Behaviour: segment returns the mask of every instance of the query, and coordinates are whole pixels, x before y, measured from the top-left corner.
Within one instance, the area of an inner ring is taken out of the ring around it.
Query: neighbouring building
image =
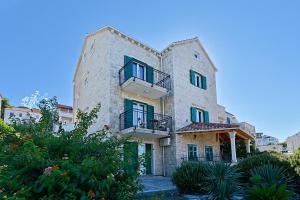
[[[130,157],[125,155],[124,159],[131,160],[131,163],[137,163],[138,155],[148,154],[145,164],[135,165],[135,169],[139,170],[141,174],[164,175],[170,176],[175,169],[185,160],[204,160],[208,161],[219,160],[223,158],[220,144],[224,142],[231,142],[231,162],[237,162],[235,140],[245,140],[247,152],[250,152],[250,141],[254,137],[235,124],[237,120],[225,111],[225,107],[217,103],[216,75],[217,69],[205,51],[198,38],[193,38],[172,43],[160,52],[131,37],[130,37],[111,27],[106,27],[87,35],[85,39],[74,77],[74,114],[78,110],[89,111],[99,103],[102,103],[98,118],[88,132],[94,132],[108,127],[111,133],[123,136],[129,135],[133,136],[131,143],[126,144],[124,148],[130,148],[135,153]]]
[[[268,144],[270,145],[265,145],[257,146],[257,148],[260,152],[269,151],[274,151],[280,153],[281,153],[285,150],[284,149],[282,144]]]
[[[59,104],[58,103],[57,108],[59,116],[59,122],[60,122],[65,125],[65,124],[69,124],[73,123],[73,107],[65,105]]]
[[[236,117],[234,117],[236,116],[226,111],[225,114],[226,119],[225,123],[228,124],[238,124],[238,121]]]
[[[291,136],[287,137],[286,141],[287,145],[288,152],[289,151],[293,153],[300,147],[300,132],[297,133]]]
[[[13,118],[17,120],[23,121],[27,121],[31,119],[36,120],[34,121],[39,121],[39,120],[41,117],[41,113],[39,109],[34,109],[36,108],[31,109],[24,107],[10,107],[4,109],[4,121],[9,124],[13,122],[12,121]]]
[[[256,131],[255,126],[247,122],[240,122],[239,125],[241,128],[242,129],[253,136],[254,137],[256,137]]]

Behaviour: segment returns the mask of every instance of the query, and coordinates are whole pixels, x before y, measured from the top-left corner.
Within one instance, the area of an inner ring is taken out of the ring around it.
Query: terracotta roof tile
[[[191,124],[186,126],[182,128],[177,130],[177,132],[181,132],[196,131],[210,130],[223,129],[235,128],[239,128],[239,125],[231,124],[212,123],[211,123],[191,123]]]

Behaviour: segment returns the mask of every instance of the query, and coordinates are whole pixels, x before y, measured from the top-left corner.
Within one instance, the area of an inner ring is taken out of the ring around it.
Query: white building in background
[[[39,121],[42,115],[39,109],[31,109],[23,107],[12,107],[10,108],[5,108],[4,111],[4,121],[9,124],[12,123],[12,118],[23,121],[27,121],[31,118],[35,120],[35,121]]]
[[[239,124],[240,128],[247,132],[248,133],[255,137],[256,135],[256,130],[255,126],[247,122],[240,122]]]
[[[225,123],[228,124],[237,124],[238,122],[238,121],[235,115],[226,111],[225,114],[225,119],[226,117],[225,121],[226,119]]]
[[[72,124],[73,122],[73,107],[65,105],[59,104],[58,103],[57,108],[59,116],[59,122],[60,122],[64,125],[68,124]]]
[[[289,136],[286,140],[288,152],[289,151],[293,153],[300,147],[300,132],[299,132],[295,134],[291,136]]]

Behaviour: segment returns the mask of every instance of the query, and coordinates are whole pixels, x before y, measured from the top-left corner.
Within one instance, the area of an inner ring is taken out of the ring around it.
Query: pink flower
[[[44,169],[44,174],[48,176],[50,176],[52,172],[53,168],[52,167],[48,167]]]

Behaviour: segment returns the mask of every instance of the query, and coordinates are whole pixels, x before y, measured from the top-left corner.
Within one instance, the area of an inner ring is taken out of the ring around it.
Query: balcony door
[[[146,105],[138,102],[133,102],[133,126],[144,128],[147,128],[146,123]]]
[[[140,64],[136,63],[132,63],[133,69],[133,76],[139,79],[144,80],[145,80],[146,75],[146,71],[144,66]]]

